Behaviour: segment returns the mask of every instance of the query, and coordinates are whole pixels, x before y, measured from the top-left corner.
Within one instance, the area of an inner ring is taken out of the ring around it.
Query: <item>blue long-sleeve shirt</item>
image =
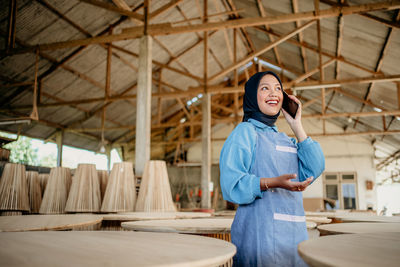
[[[240,123],[232,132],[225,142],[220,157],[220,182],[223,195],[225,200],[239,204],[247,204],[252,202],[258,197],[262,197],[262,193],[260,187],[260,179],[265,177],[258,177],[250,172],[255,159],[254,154],[256,145],[262,145],[257,143],[257,135],[256,131],[269,131],[278,132],[276,127],[270,127],[256,120],[250,119],[249,121]],[[299,180],[303,181],[312,175],[315,179],[320,176],[325,168],[325,161],[320,144],[309,137],[298,144],[294,138],[290,139],[296,145],[297,149],[299,173]]]

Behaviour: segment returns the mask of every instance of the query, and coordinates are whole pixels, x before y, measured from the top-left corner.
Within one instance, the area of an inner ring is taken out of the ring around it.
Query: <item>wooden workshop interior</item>
[[[59,259],[67,257],[64,266],[88,266],[94,262],[123,266],[134,263],[138,266],[231,266],[236,249],[231,242],[230,229],[237,205],[224,200],[221,192],[219,158],[224,141],[243,118],[244,84],[254,73],[270,70],[278,74],[287,93],[294,95],[302,102],[302,121],[307,135],[320,143],[325,157],[325,171],[303,194],[309,239],[298,246],[299,255],[311,266],[344,266],[352,263],[397,265],[400,260],[400,215],[400,205],[391,212],[388,202],[379,199],[388,192],[400,192],[400,1],[365,0],[6,0],[0,3],[0,131],[57,144],[57,167],[31,166],[9,161],[10,151],[3,147],[15,139],[0,136],[0,266],[17,265],[45,266],[59,265]],[[106,155],[109,162],[102,171],[90,162],[82,162],[74,169],[63,166],[63,146],[70,146]],[[293,133],[281,113],[276,123],[279,130],[294,138]],[[380,257],[373,258],[362,245],[372,242]],[[123,161],[111,164],[111,150],[116,150]],[[400,203],[398,194],[390,201]]]

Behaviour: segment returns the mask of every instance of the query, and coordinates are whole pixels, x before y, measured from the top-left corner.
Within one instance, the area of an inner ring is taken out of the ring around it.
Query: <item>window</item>
[[[335,200],[335,206],[333,207],[326,203],[326,209],[358,209],[358,199],[357,184],[356,173],[324,173],[323,178],[324,193],[324,197]]]

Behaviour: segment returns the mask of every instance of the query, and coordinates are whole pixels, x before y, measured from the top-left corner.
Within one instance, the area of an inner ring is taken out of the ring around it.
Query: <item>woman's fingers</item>
[[[309,185],[313,180],[313,178],[312,176],[308,178],[305,181],[301,182],[292,182],[291,190],[294,191],[304,191]]]

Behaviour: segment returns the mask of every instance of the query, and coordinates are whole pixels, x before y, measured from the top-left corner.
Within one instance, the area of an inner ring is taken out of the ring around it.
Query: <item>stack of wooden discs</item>
[[[45,173],[41,173],[40,175],[39,173],[40,188],[41,186],[42,197],[43,197],[47,183],[49,176],[49,174]]]
[[[110,176],[108,180],[107,186],[102,204],[101,211],[104,212],[125,212],[134,211],[135,206],[136,202],[136,193],[135,182],[132,163],[128,162],[122,162],[120,163],[115,163],[111,172]]]
[[[65,209],[66,212],[100,212],[101,200],[100,187],[96,169],[94,164],[79,164],[72,181],[72,183]]]
[[[65,213],[65,206],[67,201],[68,195],[72,180],[70,170],[69,168],[61,167],[55,167],[57,168],[52,168],[47,183],[40,208],[39,213],[44,214],[60,214]]]
[[[144,211],[148,212],[163,211],[176,211],[176,209],[172,199],[172,197],[168,175],[165,161],[147,161],[141,182],[138,198],[136,205],[136,211]]]
[[[28,187],[28,191],[30,207],[31,213],[39,213],[39,211],[42,199],[42,194],[40,184],[39,173],[35,171],[27,171],[26,174]]]
[[[0,182],[0,210],[2,215],[21,215],[23,212],[30,211],[28,192],[28,188],[27,184],[25,166],[20,164],[10,163],[6,163]]]
[[[104,196],[106,189],[109,176],[107,171],[103,170],[98,170],[97,172],[99,180],[101,195],[101,199],[104,199]]]

